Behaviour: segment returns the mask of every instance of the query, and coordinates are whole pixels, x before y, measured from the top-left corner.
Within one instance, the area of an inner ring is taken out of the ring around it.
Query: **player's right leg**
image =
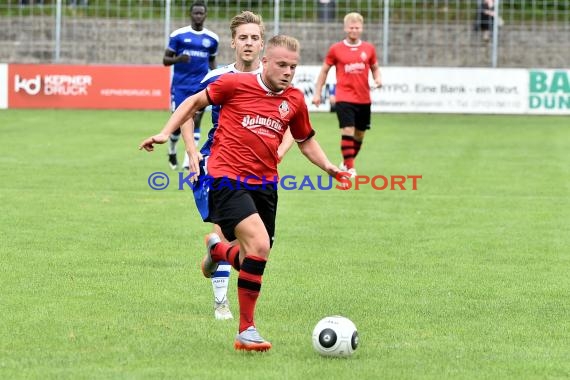
[[[178,168],[177,153],[177,144],[180,138],[180,133],[181,133],[180,129],[178,129],[172,133],[169,138],[168,145],[168,161],[170,166],[172,170],[176,170]]]
[[[205,109],[200,109],[195,115],[193,119],[194,123],[194,139],[196,146],[198,146],[200,142],[201,134],[201,123],[204,113]]]
[[[221,239],[219,235],[214,232],[206,235],[205,240],[206,250],[206,254],[203,259],[201,265],[201,269],[204,276],[208,278],[211,278],[213,274],[218,269],[219,261],[213,258],[212,251],[217,244],[221,243]]]
[[[211,274],[211,281],[213,289],[214,299],[214,315],[217,320],[223,320],[234,319],[229,306],[229,301],[227,297],[231,269],[231,265],[226,261],[220,261],[215,272]],[[214,223],[214,232],[220,236],[221,240],[227,242],[219,226]]]
[[[221,320],[232,319],[233,316],[229,307],[229,302],[227,296],[228,287],[231,268],[230,264],[224,261],[217,263],[212,262],[208,254],[204,258],[202,264],[202,271],[205,277],[210,278],[212,283],[214,296],[214,314],[216,319]],[[193,188],[193,193],[196,206],[202,218],[206,222],[210,222],[210,211],[209,192],[211,184],[211,177],[206,176],[206,164],[208,156],[204,156],[200,163],[200,172],[198,179]],[[218,225],[214,225],[214,236],[219,237],[219,241],[227,241]],[[209,246],[216,244],[216,238]]]
[[[240,308],[240,323],[238,333],[234,342],[234,347],[236,350],[257,351],[267,351],[272,347],[271,343],[262,338],[257,329],[254,322],[254,313],[255,307],[261,286],[261,280],[265,266],[266,260],[256,256],[245,256],[240,266],[241,270],[238,280],[238,296]],[[206,243],[207,253],[202,262],[202,271],[205,276],[211,275],[219,270],[218,262],[221,253],[225,258],[229,257],[222,254],[233,248],[234,254],[234,258],[239,259],[239,245],[231,246],[227,243],[224,244],[219,236],[215,232],[206,235]],[[258,214],[253,214],[258,218]],[[217,251],[215,255],[213,251]]]
[[[355,146],[354,136],[355,126],[355,110],[352,104],[344,102],[337,102],[336,108],[337,116],[339,123],[339,127],[341,131],[341,140],[340,145],[343,162],[338,166],[342,170],[350,171],[352,175],[357,175],[354,168]]]
[[[173,171],[178,168],[177,153],[177,144],[180,138],[180,134],[181,132],[179,128],[171,134],[169,138],[168,145],[168,159],[169,165]],[[182,95],[175,91],[171,92],[171,112],[174,112],[178,106],[185,99],[181,99]]]
[[[348,171],[351,173],[351,176],[356,176],[356,171],[354,168],[356,159],[361,149],[365,135],[366,131],[370,129],[371,123],[371,104],[363,104],[361,105],[355,105],[356,109],[355,120],[355,127],[353,131],[353,151],[354,155],[353,160],[353,169]]]

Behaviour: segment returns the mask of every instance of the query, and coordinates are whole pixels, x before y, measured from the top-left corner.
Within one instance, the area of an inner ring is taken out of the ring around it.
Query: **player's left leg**
[[[237,225],[235,229],[236,236],[240,242],[243,258],[241,262],[241,267],[238,278],[238,297],[240,309],[240,320],[238,333],[234,345],[235,349],[240,350],[246,350],[265,351],[271,348],[271,343],[262,338],[259,334],[255,322],[255,309],[260,293],[264,271],[266,266],[270,248],[270,240],[262,220],[258,214],[252,214]]]
[[[213,289],[214,299],[214,315],[217,320],[228,320],[233,318],[229,305],[229,301],[227,297],[231,267],[230,263],[222,259],[218,264],[216,271],[211,276],[211,281]],[[223,235],[221,229],[218,225],[214,224],[214,231],[223,241],[227,242]]]
[[[240,305],[240,324],[239,333],[234,344],[235,348],[239,350],[248,350],[265,351],[271,348],[271,343],[262,338],[257,331],[254,321],[254,311],[270,249],[273,245],[275,233],[275,222],[278,199],[277,190],[271,186],[266,189],[253,191],[250,192],[258,212],[245,219],[236,226],[235,232],[240,242],[242,259],[240,272],[238,280],[238,294]]]
[[[365,131],[363,131],[356,129],[354,135],[354,158],[355,160],[357,156],[360,151],[365,135]]]

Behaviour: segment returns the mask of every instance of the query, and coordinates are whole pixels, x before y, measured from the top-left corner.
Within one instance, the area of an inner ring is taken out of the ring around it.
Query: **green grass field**
[[[140,140],[162,128],[168,112],[11,110],[0,113],[0,378],[251,379],[558,379],[570,377],[570,128],[567,117],[431,115],[376,115],[357,163],[360,174],[422,175],[417,191],[377,191],[368,187],[358,191],[281,191],[276,242],[268,265],[257,310],[257,327],[275,347],[266,354],[239,353],[232,350],[237,321],[223,322],[213,319],[211,283],[203,278],[198,267],[204,252],[202,236],[211,229],[199,219],[190,190],[151,191],[146,178],[154,171],[168,172],[166,146],[151,154],[136,150]],[[310,334],[318,319],[335,313],[350,317],[359,328],[361,344],[355,355],[347,360],[321,358],[312,350]],[[333,114],[313,114],[312,118],[320,143],[335,163],[340,161],[336,120]],[[281,166],[281,174],[318,176],[319,172],[294,147]],[[234,272],[230,292],[233,313],[238,315]]]

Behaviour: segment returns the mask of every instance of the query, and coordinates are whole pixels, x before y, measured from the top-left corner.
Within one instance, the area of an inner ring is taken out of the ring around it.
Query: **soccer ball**
[[[340,316],[330,316],[324,318],[318,322],[313,331],[312,335],[313,347],[321,356],[344,357],[351,356],[358,347],[359,339],[357,329],[354,323],[347,318]]]

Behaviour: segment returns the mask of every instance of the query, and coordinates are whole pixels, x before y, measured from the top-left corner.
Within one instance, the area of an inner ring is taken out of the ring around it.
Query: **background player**
[[[191,25],[178,29],[171,33],[168,45],[163,58],[163,65],[168,66],[174,65],[171,87],[171,108],[172,112],[188,97],[200,91],[200,82],[210,69],[216,68],[216,57],[218,50],[219,38],[217,34],[203,27],[207,14],[207,7],[203,1],[196,1],[190,6]],[[170,136],[168,147],[169,163],[172,169],[176,170],[178,166],[176,148],[180,135],[179,127]],[[195,115],[194,122],[196,126],[194,138],[197,145],[200,139],[200,125],[203,109]]]
[[[363,32],[363,17],[357,13],[348,13],[344,19],[344,30],[347,36],[343,41],[333,44],[329,49],[316,82],[314,95],[312,103],[319,107],[321,103],[322,89],[329,71],[333,65],[336,69],[336,82],[335,95],[337,116],[341,130],[341,149],[343,161],[339,167],[355,176],[356,172],[354,161],[361,148],[366,130],[370,128],[371,110],[370,86],[368,81],[369,71],[372,72],[375,87],[381,87],[381,77],[375,47],[371,44],[360,39]]]

